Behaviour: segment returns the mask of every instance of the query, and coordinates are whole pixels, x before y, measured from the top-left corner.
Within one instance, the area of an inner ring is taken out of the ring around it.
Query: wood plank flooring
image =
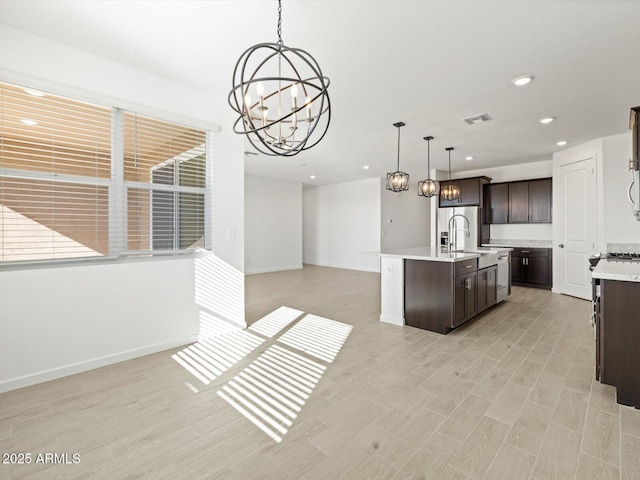
[[[246,289],[248,330],[216,333],[215,322],[206,327],[214,339],[0,395],[0,453],[32,453],[31,464],[0,464],[0,480],[33,479],[299,479],[542,480],[565,479],[640,480],[640,411],[616,405],[614,389],[594,381],[594,340],[588,319],[591,303],[541,290],[515,287],[509,299],[446,337],[410,327],[403,328],[380,323],[380,279],[379,274],[311,266],[300,270],[247,276]],[[36,462],[37,453],[58,453],[57,463]],[[79,454],[80,462],[73,464],[73,453]]]

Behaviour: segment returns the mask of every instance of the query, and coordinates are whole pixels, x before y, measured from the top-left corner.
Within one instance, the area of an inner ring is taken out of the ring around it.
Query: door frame
[[[594,217],[591,238],[593,239],[592,252],[601,251],[602,243],[601,215],[602,195],[602,174],[601,170],[602,154],[602,144],[601,139],[583,145],[554,154],[553,175],[553,225],[552,230],[553,246],[552,250],[553,260],[552,268],[554,281],[552,291],[556,293],[573,295],[563,289],[556,280],[563,277],[560,273],[561,262],[559,260],[561,253],[559,246],[565,239],[561,227],[565,224],[566,218],[560,216],[559,206],[562,200],[562,193],[561,189],[563,184],[560,180],[560,169],[569,165],[592,159],[593,163],[592,179],[590,182],[594,197],[593,208]],[[580,297],[588,300],[592,298],[589,288],[589,293],[585,292],[585,296]]]

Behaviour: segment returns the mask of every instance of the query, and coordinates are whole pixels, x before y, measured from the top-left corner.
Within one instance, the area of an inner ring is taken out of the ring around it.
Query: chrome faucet
[[[449,251],[452,251],[454,244],[457,248],[457,232],[461,230],[465,232],[465,237],[470,237],[470,223],[467,217],[461,214],[455,214],[449,219],[448,226],[449,247]],[[462,217],[466,222],[466,228],[461,229],[457,229],[453,228],[455,225],[455,217]],[[455,242],[454,239],[454,233],[455,235]]]

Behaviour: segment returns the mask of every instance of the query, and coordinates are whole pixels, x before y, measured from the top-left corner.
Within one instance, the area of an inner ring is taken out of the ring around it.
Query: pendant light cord
[[[397,171],[399,171],[399,166],[400,148],[400,126],[398,126],[398,150],[397,167]]]

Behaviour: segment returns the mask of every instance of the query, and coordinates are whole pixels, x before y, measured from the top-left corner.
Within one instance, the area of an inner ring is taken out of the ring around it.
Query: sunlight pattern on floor
[[[310,314],[308,314],[289,330],[282,335],[277,341],[330,363],[333,361],[348,337],[353,327],[350,325]]]
[[[171,356],[174,360],[206,385],[231,368],[264,342],[263,339],[244,330],[238,330],[210,339],[205,339],[190,346]]]
[[[273,337],[305,312],[284,306],[281,307],[252,324],[248,329],[255,332],[270,338]]]
[[[218,394],[238,411],[275,441],[279,443],[292,425],[294,420],[320,380],[327,367],[281,347],[273,345],[246,368],[226,384]]]

